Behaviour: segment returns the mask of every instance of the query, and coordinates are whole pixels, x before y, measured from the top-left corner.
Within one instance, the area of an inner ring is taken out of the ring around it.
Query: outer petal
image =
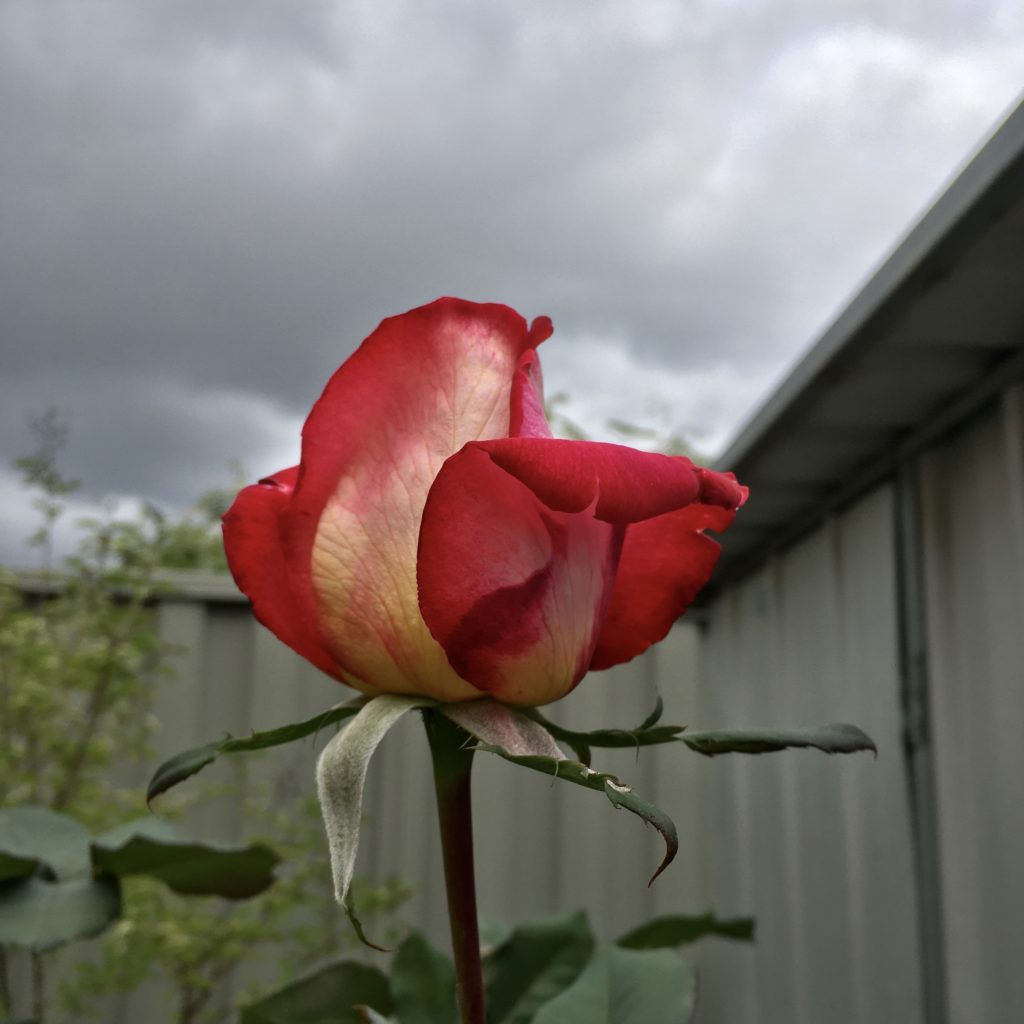
[[[528,486],[547,506],[556,511],[579,512],[596,500],[595,517],[610,523],[624,525],[665,514],[698,501],[735,509],[745,500],[746,491],[730,476],[697,468],[685,457],[643,452],[615,444],[526,437],[480,443],[495,463]]]
[[[528,487],[497,465],[482,445],[469,445],[447,461],[430,491],[422,523],[419,552],[420,605],[426,621],[459,675],[504,703],[530,705],[547,703],[565,695],[586,673],[610,596],[622,530],[594,518],[592,507],[570,514],[549,509]]]
[[[507,703],[540,704],[559,698],[580,680],[598,651],[614,592],[612,588],[624,537],[637,530],[635,547],[602,659],[609,665],[639,652],[664,634],[714,565],[699,528],[729,522],[746,494],[732,478],[696,469],[688,459],[654,455],[615,445],[536,438],[512,438],[469,444],[446,462],[431,490],[424,512],[419,551],[420,604],[425,620],[460,675]],[[654,615],[654,627],[643,626],[637,649],[625,654],[633,616],[627,605],[641,578],[659,570],[654,548],[664,531],[643,521],[663,521],[682,536],[678,553],[699,558],[689,576],[674,563],[667,585],[648,587],[643,613]]]
[[[421,618],[416,591],[416,554],[421,513],[429,488],[445,460],[470,440],[508,436],[511,383],[521,355],[544,334],[542,329],[531,337],[524,320],[508,307],[445,299],[383,322],[332,378],[305,425],[301,466],[295,493],[283,515],[286,559],[294,587],[316,605],[327,643],[349,681],[362,690],[428,694],[447,701],[478,697],[479,691],[457,676]]]
[[[243,489],[238,495],[222,521],[226,554],[236,584],[250,599],[257,618],[281,640],[328,674],[339,676],[339,668],[324,645],[319,630],[315,605],[294,592],[284,552],[281,530],[283,513],[287,509],[298,473],[298,467],[293,467]]]
[[[736,510],[705,504],[694,504],[686,508],[628,526],[611,601],[591,663],[591,669],[604,669],[631,659],[665,637],[672,625],[686,609],[710,577],[720,555],[720,545],[702,532],[705,528],[723,532],[733,521]]]
[[[540,362],[535,350],[531,349],[525,352],[520,359],[512,384],[509,435],[513,437],[552,437],[544,408],[543,381]]]

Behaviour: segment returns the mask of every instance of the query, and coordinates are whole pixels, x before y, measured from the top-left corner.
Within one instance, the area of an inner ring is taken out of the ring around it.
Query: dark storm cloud
[[[436,3],[132,2],[9,0],[0,13],[0,195],[0,307],[3,311],[0,458],[26,448],[25,416],[52,403],[63,408],[73,430],[72,467],[92,488],[180,502],[223,477],[224,460],[236,454],[262,473],[296,441],[278,434],[299,421],[328,375],[380,318],[445,293],[510,302],[528,316],[548,312],[556,321],[558,387],[574,388],[569,351],[642,370],[634,383],[617,371],[606,393],[585,396],[596,417],[661,373],[668,382],[685,372],[718,392],[689,406],[712,416],[715,436],[749,410],[752,381],[767,381],[798,351],[1008,102],[1024,68],[1023,28],[1011,4],[919,6],[709,3]]]

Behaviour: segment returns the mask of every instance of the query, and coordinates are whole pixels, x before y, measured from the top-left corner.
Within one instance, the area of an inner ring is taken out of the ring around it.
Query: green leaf
[[[583,969],[593,952],[594,942],[585,914],[579,913],[560,915],[524,924],[515,928],[510,936],[485,962],[487,989],[488,1019],[492,1024],[530,1024],[538,1008],[571,984]]]
[[[83,825],[73,818],[46,808],[29,806],[0,809],[0,879],[27,877],[39,863],[46,865],[59,879],[90,874],[89,834]]]
[[[718,919],[710,912],[703,915],[675,915],[656,918],[633,929],[618,938],[615,943],[618,947],[641,950],[674,947],[690,943],[708,935],[712,935],[750,942],[754,937],[755,923],[753,918]]]
[[[695,982],[692,969],[675,954],[667,950],[638,951],[609,946],[599,950],[573,984],[542,1006],[533,1019],[533,1024],[670,1024],[684,1024],[690,1020],[695,1002]]]
[[[239,1024],[364,1024],[369,1018],[355,1008],[359,1005],[367,1005],[383,1015],[392,1014],[393,1006],[387,978],[376,968],[350,961],[343,961],[328,965],[260,1000],[241,1009]]]
[[[178,838],[177,830],[171,822],[153,815],[146,815],[118,826],[93,839],[91,843],[108,848],[117,848],[136,836],[142,836],[156,840],[175,842]]]
[[[675,824],[663,811],[639,797],[630,787],[622,783],[616,776],[596,771],[578,762],[538,756],[513,756],[500,747],[488,744],[479,744],[476,749],[496,754],[513,763],[604,794],[614,806],[627,809],[655,827],[663,838],[666,848],[665,856],[649,880],[648,886],[661,874],[674,858],[678,850],[678,838]]]
[[[617,729],[604,729],[587,732],[579,732],[562,727],[548,719],[536,709],[523,709],[523,713],[545,727],[554,738],[575,747],[578,743],[591,747],[614,748],[634,748],[671,742],[679,737],[686,727],[671,725],[660,726],[650,724],[650,717],[640,727],[631,730]]]
[[[0,883],[0,943],[26,947],[35,952],[42,952],[101,931],[119,916],[121,907],[120,886],[116,879],[77,877],[64,881],[51,882],[37,877]]]
[[[478,923],[478,928],[482,953],[486,956],[505,943],[511,936],[513,928],[503,922],[480,916]]]
[[[187,895],[215,895],[231,899],[244,899],[265,891],[274,881],[274,869],[281,859],[273,851],[262,845],[232,848],[196,842],[159,840],[137,833],[112,844],[104,838],[93,842],[93,861],[97,871],[119,876],[142,875],[159,880],[176,892]]]
[[[20,857],[0,850],[0,882],[7,880],[28,877],[34,872],[39,862],[35,859],[30,857]]]
[[[690,748],[709,757],[732,752],[751,754],[774,752],[789,748],[814,748],[830,754],[859,752],[869,750],[877,754],[877,746],[860,728],[849,724],[835,723],[815,728],[787,730],[753,729],[743,730],[726,730],[698,733],[687,733],[679,737]]]
[[[347,899],[359,843],[364,783],[370,758],[384,736],[400,717],[413,708],[432,706],[435,702],[430,700],[389,694],[375,697],[363,706],[348,725],[334,736],[321,753],[317,766],[317,787],[326,830],[336,897],[339,904],[348,907]]]
[[[386,1017],[380,1014],[372,1008],[362,1004],[358,1004],[354,1008],[358,1015],[358,1020],[367,1024],[396,1024],[395,1019],[390,1017]]]
[[[458,1024],[454,967],[450,959],[430,945],[424,937],[414,933],[399,948],[392,963],[391,986],[397,1019],[402,1024]]]
[[[315,733],[322,729],[353,716],[366,704],[366,698],[361,697],[336,706],[310,719],[252,735],[246,738],[227,737],[181,753],[164,762],[157,770],[150,782],[147,793],[147,802],[198,772],[223,754],[259,750],[293,742]]]

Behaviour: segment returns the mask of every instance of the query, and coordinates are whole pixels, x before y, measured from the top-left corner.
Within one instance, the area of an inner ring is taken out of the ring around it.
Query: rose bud
[[[285,643],[331,676],[367,694],[413,694],[451,703],[487,696],[512,705],[544,705],[569,693],[587,672],[630,660],[664,637],[709,577],[720,549],[704,530],[725,531],[748,493],[731,476],[697,468],[687,458],[643,452],[619,445],[552,438],[544,412],[537,346],[553,332],[547,317],[528,323],[508,307],[446,298],[384,321],[332,377],[304,425],[300,464],[243,489],[223,520],[226,551],[235,582],[251,601],[256,617]]]

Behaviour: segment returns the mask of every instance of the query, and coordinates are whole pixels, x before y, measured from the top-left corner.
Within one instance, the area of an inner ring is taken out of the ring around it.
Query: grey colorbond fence
[[[709,944],[703,952],[704,1024],[815,1024],[822,1021],[974,1024],[1021,1019],[1024,1001],[1024,780],[1024,387],[1017,383],[979,414],[904,467],[904,479],[880,486],[720,596],[710,608],[701,671],[702,718],[779,724],[835,718],[860,723],[880,745],[878,762],[785,756],[725,761],[701,777],[699,814],[707,898],[721,909],[752,911],[758,917],[759,941],[751,951]],[[912,524],[896,515],[909,500]]]

